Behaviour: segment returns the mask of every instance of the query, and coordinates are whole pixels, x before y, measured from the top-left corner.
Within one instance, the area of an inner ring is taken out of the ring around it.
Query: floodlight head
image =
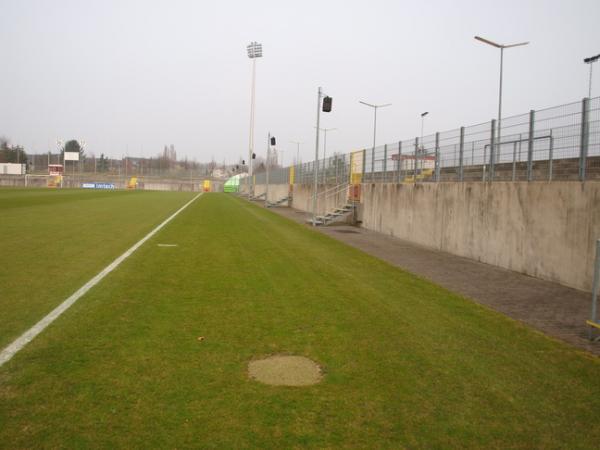
[[[529,43],[529,41],[525,42],[524,42],[513,44],[507,45],[503,45],[502,48],[510,48],[515,47],[528,45]]]
[[[248,57],[252,59],[255,58],[259,58],[263,56],[262,53],[262,44],[260,44],[256,42],[251,42],[247,47],[247,49]]]
[[[493,46],[497,48],[502,48],[503,46],[499,44],[479,36],[474,36],[475,39],[487,44]]]
[[[590,64],[596,62],[599,58],[600,60],[600,54],[595,56],[589,57],[584,59],[584,63],[586,63]]]
[[[359,103],[363,104],[367,106],[369,106],[376,109],[376,108],[380,108],[384,107],[391,106],[391,103],[386,104],[382,104],[378,105],[372,104],[362,101],[359,100]]]
[[[427,112],[423,112],[421,115],[421,117],[424,117],[430,113]]]
[[[529,43],[528,41],[519,43],[506,45],[500,44],[497,43],[479,36],[474,36],[475,39],[492,46],[501,49],[514,47],[528,45]]]

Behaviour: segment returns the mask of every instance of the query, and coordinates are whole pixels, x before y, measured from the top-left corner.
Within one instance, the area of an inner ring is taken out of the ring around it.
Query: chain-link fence
[[[364,183],[412,183],[423,182],[504,181],[600,180],[600,97],[580,101],[509,117],[451,130],[414,138],[346,154],[337,154],[317,162],[317,177],[320,184],[342,184],[349,182],[351,174],[360,173],[359,179]],[[269,171],[269,183],[277,184],[286,183],[304,184],[313,182],[315,161],[288,167]],[[266,173],[256,174],[255,184],[266,184]]]

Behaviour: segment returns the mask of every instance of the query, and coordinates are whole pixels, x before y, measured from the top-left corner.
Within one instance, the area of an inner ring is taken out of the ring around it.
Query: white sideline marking
[[[158,247],[174,247],[178,246],[178,244],[157,244]]]
[[[144,237],[106,267],[94,277],[33,326],[0,352],[0,367],[10,359],[38,335],[81,297],[107,275],[117,267],[128,257],[169,222],[199,197],[203,194],[201,192],[184,205],[160,224]]]

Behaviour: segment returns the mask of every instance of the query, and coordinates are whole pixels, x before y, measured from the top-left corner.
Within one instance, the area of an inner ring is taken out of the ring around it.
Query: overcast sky
[[[600,1],[482,1],[257,1],[64,1],[0,0],[0,134],[38,154],[55,147],[56,139],[80,138],[86,140],[88,153],[153,157],[166,144],[174,144],[180,157],[233,162],[248,153],[251,65],[244,48],[253,39],[263,44],[264,57],[257,62],[256,153],[264,154],[268,130],[276,136],[287,163],[296,151],[292,140],[302,141],[301,156],[305,161],[313,159],[317,86],[333,97],[334,112],[322,116],[322,126],[339,128],[328,135],[328,151],[346,152],[372,145],[372,111],[357,101],[394,104],[378,113],[378,144],[420,135],[420,112],[429,111],[424,134],[491,120],[497,113],[499,50],[473,40],[475,34],[503,43],[531,41],[529,46],[505,50],[504,116],[574,101],[587,95],[589,68],[581,59],[600,53]],[[595,95],[600,95],[600,62],[594,71]]]

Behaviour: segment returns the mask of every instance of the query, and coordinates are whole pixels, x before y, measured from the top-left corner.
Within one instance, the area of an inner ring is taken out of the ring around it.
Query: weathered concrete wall
[[[596,238],[600,238],[600,182],[594,182],[508,182],[486,183],[474,182],[470,183],[425,183],[416,185],[378,184],[363,185],[361,219],[364,227],[404,239],[419,244],[584,290],[591,290]]]
[[[268,192],[268,201],[275,202],[288,196],[289,194],[289,185],[285,184],[270,184]],[[254,187],[254,195],[257,196],[262,194],[266,192],[266,184],[256,184]],[[287,201],[279,206],[289,206]],[[264,198],[261,199],[264,200]]]
[[[312,212],[312,200],[313,184],[296,184],[293,188],[293,194],[292,207],[301,211]],[[341,206],[345,203],[348,197],[347,189],[339,192],[333,192],[333,190],[329,196],[328,194],[318,196],[317,207],[317,215],[320,215],[333,209]],[[335,185],[318,185],[318,192],[323,192],[335,188]]]
[[[294,184],[291,194],[292,196],[292,201],[282,203],[281,206],[289,206],[300,211],[304,211],[308,214],[312,213],[312,198],[313,184]],[[317,215],[320,215],[333,209],[341,206],[346,202],[348,194],[347,189],[339,192],[332,192],[331,195],[322,195],[318,197],[317,206]],[[289,195],[289,184],[274,184],[269,186],[268,198],[270,202],[274,202]],[[262,184],[258,184],[254,186],[254,196],[262,195],[266,189],[266,185]],[[319,192],[334,188],[334,185],[318,185]],[[352,222],[352,216],[346,219]],[[244,187],[241,192],[245,191]]]

